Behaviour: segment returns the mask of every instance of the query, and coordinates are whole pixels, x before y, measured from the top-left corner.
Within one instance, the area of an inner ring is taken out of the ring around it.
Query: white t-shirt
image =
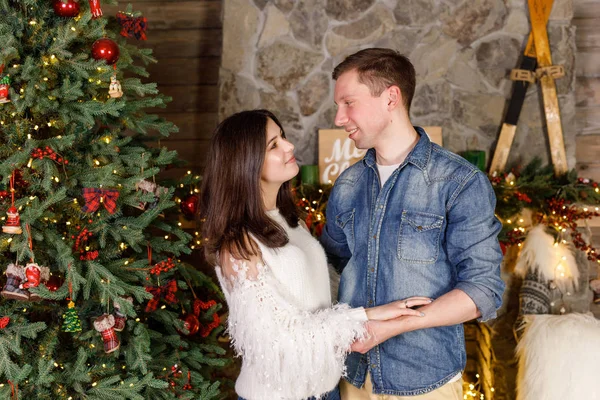
[[[400,165],[401,164],[388,165],[384,165],[376,164],[379,172],[380,180],[380,187],[382,187],[392,174]]]

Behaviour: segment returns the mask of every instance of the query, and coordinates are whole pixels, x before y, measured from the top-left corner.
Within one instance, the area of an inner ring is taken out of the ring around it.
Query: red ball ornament
[[[198,204],[199,200],[197,195],[190,195],[181,201],[180,206],[181,210],[185,217],[189,219],[193,219],[197,214],[198,208]]]
[[[92,57],[97,60],[103,59],[110,65],[116,63],[119,58],[120,51],[118,46],[115,42],[111,40],[106,38],[102,38],[95,41],[92,46]]]
[[[54,10],[56,15],[63,17],[76,17],[80,11],[80,7],[79,2],[72,0],[54,0],[53,5]]]
[[[196,334],[199,330],[200,326],[200,322],[196,316],[192,314],[188,314],[184,320],[184,326],[189,332],[190,333],[186,336],[192,336]]]
[[[54,292],[58,290],[62,285],[63,282],[61,278],[57,275],[51,275],[49,279],[45,284],[49,291]]]

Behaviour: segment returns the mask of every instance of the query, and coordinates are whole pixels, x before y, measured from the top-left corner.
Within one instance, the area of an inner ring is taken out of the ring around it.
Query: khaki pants
[[[343,379],[339,382],[341,400],[463,400],[462,379],[452,383],[448,383],[437,389],[422,395],[410,396],[398,396],[382,394],[373,394],[373,388],[369,372],[367,374],[365,382],[363,387],[359,389],[354,386]]]

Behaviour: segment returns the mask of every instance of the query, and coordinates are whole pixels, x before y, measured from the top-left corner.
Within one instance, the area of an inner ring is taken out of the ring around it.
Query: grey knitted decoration
[[[520,304],[519,311],[519,315],[532,314],[551,314],[550,287],[550,282],[548,282],[541,280],[538,273],[530,270],[525,275],[519,295],[519,300]]]

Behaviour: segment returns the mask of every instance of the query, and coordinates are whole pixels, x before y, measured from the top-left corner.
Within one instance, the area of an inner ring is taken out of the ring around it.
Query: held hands
[[[366,324],[367,332],[368,336],[364,339],[355,341],[351,346],[351,351],[363,353],[367,352],[372,348],[398,333],[398,324],[401,322],[397,318],[404,316],[411,317],[425,317],[424,313],[420,311],[411,309],[410,307],[420,306],[429,304],[434,300],[426,297],[412,297],[404,300],[400,300],[384,305],[366,309],[367,316],[369,320]]]
[[[403,316],[412,316],[423,317],[425,314],[417,310],[413,310],[411,307],[421,306],[432,303],[432,299],[427,297],[412,297],[405,299],[392,302],[387,304],[366,309],[366,313],[369,320],[376,320],[381,321],[393,319]]]

